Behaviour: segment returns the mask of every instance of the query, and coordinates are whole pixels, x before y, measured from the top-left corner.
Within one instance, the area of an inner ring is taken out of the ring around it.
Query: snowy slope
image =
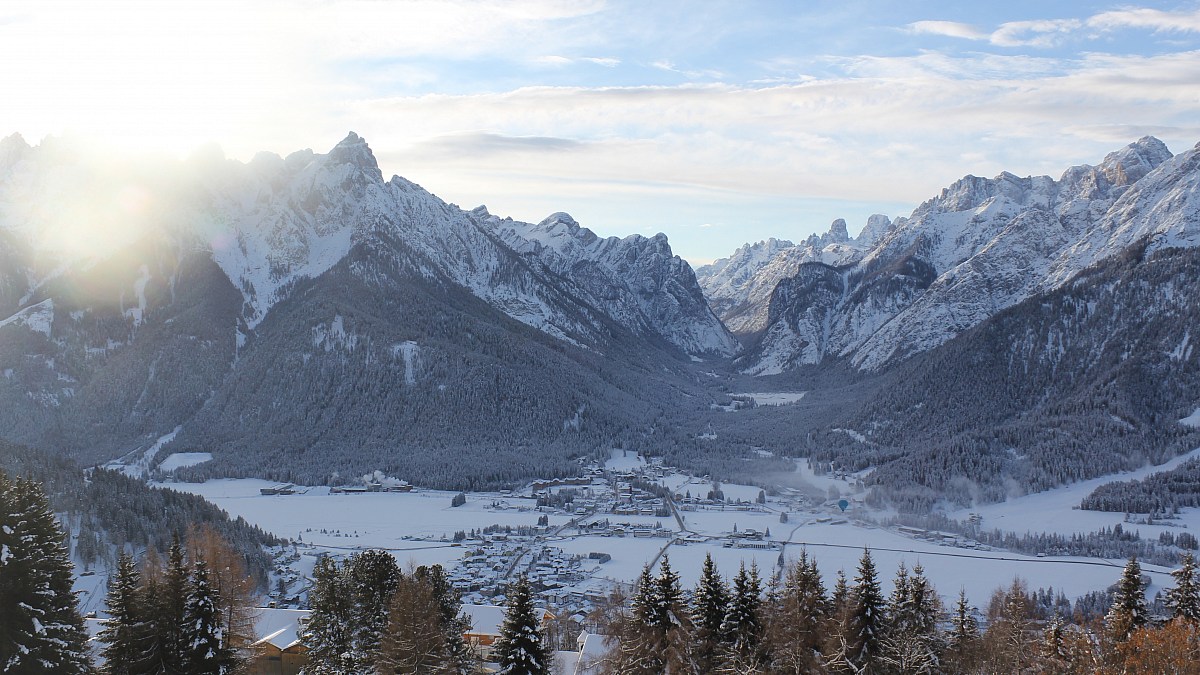
[[[489,229],[514,250],[526,257],[535,259],[571,284],[571,290],[593,306],[604,308],[610,316],[640,335],[655,335],[691,354],[731,355],[737,343],[708,307],[690,266],[672,252],[665,236],[661,234],[648,238],[638,235],[602,238],[580,225],[566,213],[555,213],[537,224],[497,218],[480,207],[472,212],[480,224]]]
[[[696,274],[711,305],[732,332],[739,334],[755,333],[765,328],[768,322],[768,304],[772,293],[781,280],[794,276],[803,263],[818,262],[836,267],[857,263],[874,243],[891,228],[892,223],[885,215],[870,216],[858,238],[850,238],[844,219],[835,220],[826,234],[819,236],[814,235],[798,245],[786,240],[770,239],[741,247],[732,255],[697,269]]]
[[[916,209],[910,217],[898,219],[829,291],[815,296],[795,290],[816,273],[801,274],[799,269],[767,302],[768,323],[761,340],[741,364],[746,373],[764,374],[833,357],[849,359],[858,368],[873,370],[939,345],[998,312],[1032,296],[1059,287],[1084,268],[1118,254],[1146,236],[1151,238],[1151,251],[1168,246],[1194,246],[1200,243],[1200,206],[1196,202],[1198,153],[1195,149],[1174,158],[1161,142],[1149,136],[1107,156],[1098,166],[1073,166],[1057,180],[1045,176],[1021,178],[1005,172],[991,180],[968,175]],[[762,314],[761,291],[755,296],[757,311]]]

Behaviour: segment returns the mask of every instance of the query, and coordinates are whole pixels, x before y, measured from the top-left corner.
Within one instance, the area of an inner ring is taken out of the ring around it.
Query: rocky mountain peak
[[[1163,142],[1152,136],[1146,136],[1123,148],[1107,155],[1098,168],[1113,186],[1125,186],[1137,181],[1174,156]]]
[[[328,155],[328,161],[333,165],[349,164],[376,178],[381,183],[383,178],[376,159],[366,141],[351,130],[347,136],[332,149]]]

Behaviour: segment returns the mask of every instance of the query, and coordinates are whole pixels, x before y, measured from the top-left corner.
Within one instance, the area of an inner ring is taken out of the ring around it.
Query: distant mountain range
[[[920,508],[957,476],[964,494],[997,498],[1006,479],[1031,490],[1172,453],[1192,442],[1193,430],[1176,422],[1200,405],[1194,337],[1200,236],[1200,149],[1174,155],[1150,137],[1059,177],[965,177],[903,219],[873,216],[856,238],[842,221],[799,244],[771,238],[693,272],[661,235],[601,238],[560,212],[534,225],[456,207],[398,176],[385,181],[366,142],[353,133],[327,153],[261,154],[247,164],[204,155],[181,162],[96,156],[53,138],[33,148],[16,135],[0,141],[0,421],[6,438],[100,462],[136,452],[208,451],[215,456],[191,475],[255,475],[290,481],[332,482],[377,469],[423,484],[450,487],[497,486],[537,475],[569,475],[578,460],[618,446],[663,453],[713,473],[754,465],[762,447],[876,471],[872,478],[899,501]],[[726,414],[729,393],[748,387],[807,389],[804,405]],[[1124,450],[1101,440],[1102,433],[1131,438]],[[920,466],[936,457],[946,469],[935,478]]]

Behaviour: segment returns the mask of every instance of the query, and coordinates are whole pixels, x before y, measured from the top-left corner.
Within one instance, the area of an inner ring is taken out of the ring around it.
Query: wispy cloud
[[[983,40],[988,38],[989,34],[972,25],[959,22],[935,20],[924,20],[909,24],[910,31],[920,34],[929,34],[973,40]]]
[[[1014,21],[1001,23],[990,32],[973,25],[959,22],[938,20],[923,20],[908,24],[907,29],[914,34],[929,34],[975,41],[984,41],[996,46],[1007,47],[1028,46],[1042,48],[1055,47],[1071,37],[1089,38],[1097,35],[1085,33],[1087,29],[1104,32],[1119,29],[1150,29],[1158,33],[1200,33],[1200,11],[1167,11],[1149,8],[1125,8],[1098,13],[1087,17]]]
[[[1186,11],[1172,12],[1147,8],[1129,8],[1104,12],[1090,17],[1087,21],[1088,26],[1101,29],[1130,28],[1149,28],[1159,32],[1169,33],[1176,32],[1200,32],[1200,11]]]

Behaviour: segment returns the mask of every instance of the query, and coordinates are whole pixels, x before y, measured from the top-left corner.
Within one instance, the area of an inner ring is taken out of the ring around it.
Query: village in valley
[[[861,474],[816,475],[800,460],[792,487],[765,488],[724,483],[688,474],[629,452],[614,450],[608,462],[584,464],[577,478],[532,481],[521,489],[479,493],[426,490],[378,472],[337,487],[274,484],[255,479],[228,479],[186,484],[161,475],[162,486],[203,495],[229,512],[288,540],[276,553],[269,595],[258,622],[262,645],[282,659],[304,651],[299,639],[316,562],[323,557],[342,559],[368,549],[387,550],[404,569],[436,564],[444,568],[473,624],[467,639],[485,660],[498,634],[508,591],[518,578],[525,576],[544,615],[548,634],[567,662],[601,650],[604,610],[628,597],[645,565],[656,570],[667,559],[686,589],[696,585],[704,558],[710,555],[723,574],[732,575],[743,565],[756,567],[763,580],[771,581],[806,549],[830,580],[837,570],[852,570],[864,548],[871,548],[885,579],[900,564],[921,564],[950,586],[939,590],[945,598],[961,587],[978,607],[1003,580],[1033,573],[1026,563],[1037,562],[1037,578],[1051,578],[1055,588],[1076,596],[1111,583],[1119,569],[1077,558],[999,551],[959,534],[897,524],[867,505]],[[1164,585],[1167,570],[1145,566],[1153,584]],[[104,597],[84,595],[83,608],[99,609]],[[964,523],[979,526],[982,515],[961,513]]]

